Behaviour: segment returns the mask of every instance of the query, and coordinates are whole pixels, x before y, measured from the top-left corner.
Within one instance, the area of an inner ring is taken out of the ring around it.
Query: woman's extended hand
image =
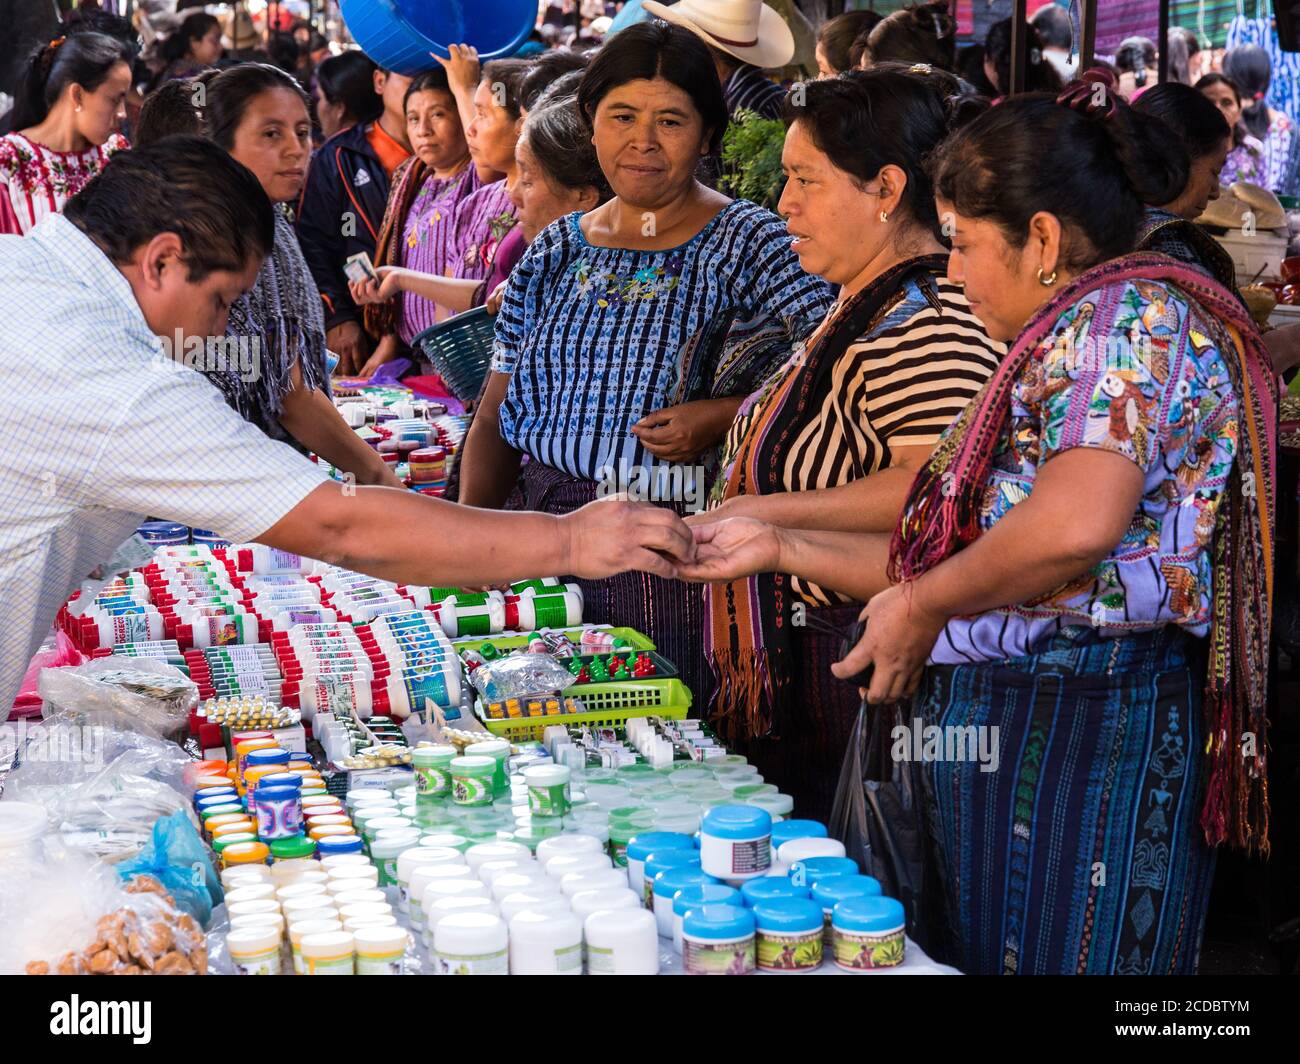
[[[376,271],[379,276],[379,281],[368,280],[361,282],[349,282],[349,290],[355,303],[359,305],[374,304],[386,302],[403,291],[403,276],[410,271],[401,267],[389,266],[380,266]]]
[[[919,684],[927,660],[948,618],[928,612],[915,598],[913,583],[891,586],[872,597],[859,616],[867,622],[863,637],[842,661],[832,665],[832,673],[843,680],[854,676],[869,665],[874,666],[870,684],[865,694],[867,701],[874,704],[896,701],[913,693]]]
[[[454,96],[464,92],[473,93],[477,87],[481,71],[480,62],[476,48],[467,44],[452,44],[447,46],[450,58],[444,59],[435,53],[430,53],[447,73],[449,86]]]
[[[697,400],[655,411],[633,425],[631,431],[653,456],[669,462],[682,462],[696,458],[721,440],[732,423],[740,401],[739,397]]]
[[[726,581],[777,570],[780,559],[779,531],[771,525],[747,518],[731,518],[712,523],[690,525],[695,544],[695,560],[678,564],[678,574],[681,579],[697,582],[715,582]]]

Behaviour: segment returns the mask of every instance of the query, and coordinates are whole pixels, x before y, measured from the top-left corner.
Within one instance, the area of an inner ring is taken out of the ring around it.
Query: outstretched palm
[[[779,561],[779,547],[776,529],[764,522],[749,518],[732,518],[717,522],[690,526],[697,547],[694,562],[677,565],[680,578],[696,582],[720,582],[775,570]]]

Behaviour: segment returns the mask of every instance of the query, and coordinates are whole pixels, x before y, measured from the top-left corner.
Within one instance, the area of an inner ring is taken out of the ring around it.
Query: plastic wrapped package
[[[512,698],[521,698],[565,689],[575,683],[575,677],[551,654],[522,651],[514,653],[481,666],[469,673],[471,682],[482,697],[489,702],[497,702]]]
[[[177,908],[157,880],[142,875],[124,883],[112,867],[67,847],[57,834],[28,832],[24,839],[5,827],[35,808],[7,800],[0,803],[0,929],[0,974],[133,974],[202,973],[206,971],[206,942],[197,921]]]
[[[179,737],[198,701],[198,688],[180,670],[163,662],[147,658],[122,658],[115,655],[91,660],[79,666],[47,669],[39,675],[38,688],[44,703],[44,717],[84,726],[98,726],[141,733],[160,738]]]
[[[213,868],[201,836],[184,812],[179,811],[157,821],[152,828],[152,837],[139,854],[120,863],[117,867],[118,875],[126,880],[138,875],[148,875],[160,883],[178,907],[189,913],[199,924],[206,925],[211,917],[213,903],[222,899],[223,893],[220,882]]]
[[[18,752],[18,763],[6,780],[5,797],[43,806],[52,825],[70,848],[113,862],[135,856],[150,842],[157,820],[179,813],[196,825],[184,776],[192,759],[173,743],[143,735],[91,727],[81,728],[58,722],[29,728],[26,743]]]

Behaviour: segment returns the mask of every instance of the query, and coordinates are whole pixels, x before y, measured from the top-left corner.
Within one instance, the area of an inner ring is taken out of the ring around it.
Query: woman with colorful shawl
[[[244,64],[221,73],[208,84],[205,123],[210,138],[256,175],[276,209],[275,241],[251,288],[230,306],[225,358],[205,358],[197,366],[222,393],[230,406],[273,438],[314,453],[360,483],[401,487],[388,465],[348,427],[329,398],[323,310],[320,298],[292,227],[279,205],[296,199],[306,175],[310,152],[310,124],[306,96],[289,75],[267,64]]]
[[[1187,180],[1187,161],[1166,128],[1086,84],[1061,95],[1015,97],[980,117],[942,146],[933,167],[940,216],[951,210],[955,226],[949,271],[992,336],[1012,344],[995,377],[947,433],[913,486],[887,555],[884,537],[843,537],[834,544],[742,519],[700,529],[695,579],[738,564],[807,568],[869,594],[885,558],[894,583],[868,600],[864,638],[833,671],[845,678],[869,669],[868,702],[881,703],[917,694],[898,750],[922,750],[929,838],[945,889],[951,960],[977,973],[1191,973],[1196,968],[1218,844],[1264,853],[1268,847],[1266,699],[1271,600],[1277,380],[1251,321],[1237,298],[1205,274],[1160,254],[1131,252],[1146,202],[1168,202]]]
[[[1156,253],[1114,254],[1132,245],[1143,202],[1165,202],[1186,179],[1186,164],[1163,128],[1084,83],[1053,101],[1030,96],[1005,103],[954,137],[935,163],[939,206],[957,221],[950,271],[991,333],[1015,342],[995,377],[945,438],[914,486],[895,535],[889,569],[899,583],[868,603],[866,636],[837,670],[847,674],[873,663],[870,700],[898,697],[920,683],[914,714],[919,727],[997,729],[998,767],[957,760],[929,764],[931,833],[942,863],[957,963],[970,972],[1191,973],[1196,968],[1217,844],[1268,851],[1265,710],[1272,578],[1276,381],[1254,325],[1234,295],[1201,272]]]
[[[989,339],[957,287],[946,279],[946,252],[924,161],[949,131],[948,105],[960,90],[956,79],[942,72],[884,64],[804,85],[800,102],[787,101],[783,165],[789,177],[780,204],[803,269],[840,286],[837,304],[792,359],[744,402],[727,440],[713,507],[691,524],[748,515],[780,526],[882,532],[893,529],[914,475],[928,459],[941,434],[994,372],[1006,347]],[[794,574],[764,573],[706,589],[705,645],[720,683],[710,720],[730,746],[758,765],[765,778],[793,796],[800,815],[827,821],[844,752],[860,706],[857,689],[830,676],[829,668],[840,652],[841,634],[855,619],[861,603]]]

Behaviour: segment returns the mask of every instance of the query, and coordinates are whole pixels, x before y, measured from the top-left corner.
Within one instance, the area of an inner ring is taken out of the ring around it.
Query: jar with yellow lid
[[[270,853],[269,847],[263,841],[235,843],[225,846],[221,853],[221,857],[223,868],[246,864],[257,865],[267,865]]]

